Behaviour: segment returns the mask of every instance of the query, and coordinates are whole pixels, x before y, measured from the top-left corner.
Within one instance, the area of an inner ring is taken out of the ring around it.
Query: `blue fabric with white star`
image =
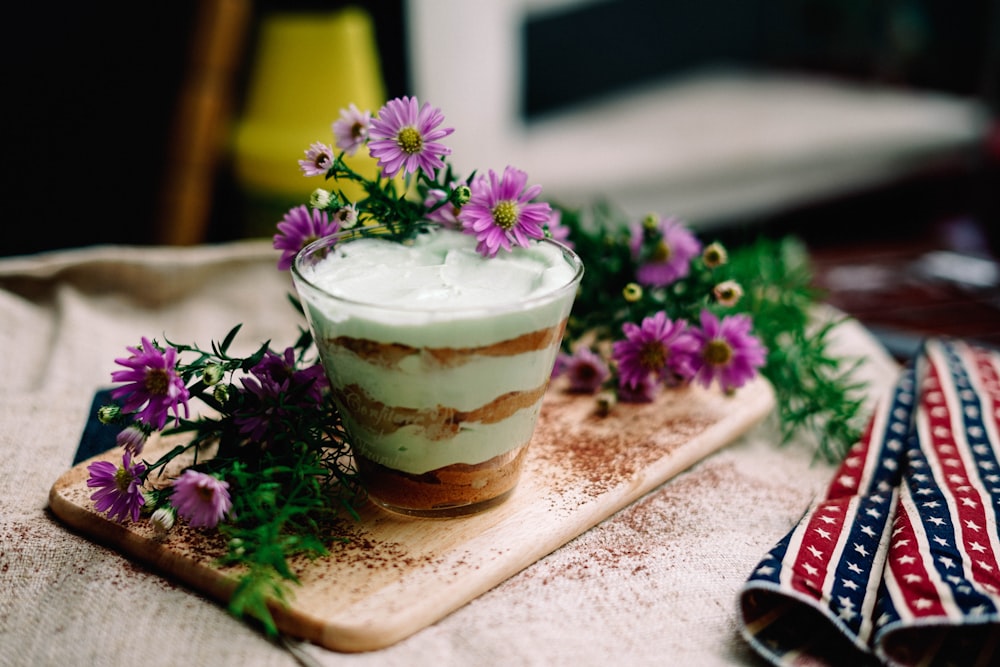
[[[825,497],[806,512],[798,524],[762,559],[739,594],[742,634],[759,653],[774,665],[991,665],[1000,663],[1000,465],[1000,353],[956,340],[933,339],[926,341],[919,356],[901,374],[891,393],[879,403],[861,440],[851,449],[831,482]]]

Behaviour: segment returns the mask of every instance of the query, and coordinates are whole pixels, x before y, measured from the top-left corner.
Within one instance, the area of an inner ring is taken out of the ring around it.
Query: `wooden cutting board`
[[[430,625],[551,552],[735,439],[765,417],[774,408],[774,391],[764,379],[757,379],[730,396],[697,387],[667,390],[653,404],[619,404],[608,417],[594,415],[594,397],[566,394],[556,383],[548,391],[519,486],[504,504],[475,516],[447,519],[420,519],[394,515],[367,504],[360,508],[361,522],[345,519],[338,529],[349,541],[332,545],[329,557],[292,561],[302,586],[292,586],[288,607],[273,606],[272,611],[280,631],[336,651],[357,652],[384,648]],[[157,540],[146,522],[123,524],[111,522],[95,511],[86,482],[89,459],[72,468],[53,484],[49,499],[51,509],[66,525],[219,601],[227,602],[235,583],[236,570],[220,568],[213,563],[226,549],[219,535],[177,525],[165,539]],[[143,457],[150,461],[173,443],[151,440]],[[116,449],[96,458],[120,462],[120,451]]]

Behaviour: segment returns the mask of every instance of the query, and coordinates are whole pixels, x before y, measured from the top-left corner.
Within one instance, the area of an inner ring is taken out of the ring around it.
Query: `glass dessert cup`
[[[372,241],[381,228],[356,229],[323,238],[305,247],[294,260],[292,275],[350,441],[360,478],[371,500],[385,509],[412,516],[449,517],[475,513],[499,505],[514,492],[583,271],[582,261],[567,247],[547,239],[488,260],[476,254],[474,237],[432,224],[412,242]],[[348,263],[359,261],[376,266],[373,275]]]

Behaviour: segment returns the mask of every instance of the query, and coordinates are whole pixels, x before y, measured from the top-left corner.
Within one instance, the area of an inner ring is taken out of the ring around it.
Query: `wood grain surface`
[[[695,386],[666,391],[652,404],[619,404],[608,417],[595,415],[593,397],[565,393],[558,383],[549,388],[519,486],[504,504],[476,515],[447,519],[419,519],[391,514],[369,504],[360,507],[361,521],[346,519],[334,529],[348,541],[332,543],[330,555],[317,560],[297,559],[292,564],[302,584],[292,588],[288,606],[271,605],[279,630],[336,651],[357,652],[381,649],[425,628],[520,571],[735,439],[762,420],[774,408],[774,391],[764,379],[758,379],[729,396]],[[178,524],[165,538],[157,539],[147,522],[123,524],[110,521],[95,511],[86,482],[88,460],[61,475],[50,490],[49,504],[55,515],[69,527],[219,601],[227,602],[239,571],[218,567],[214,561],[225,552],[225,543],[217,534]],[[143,458],[151,460],[172,443],[150,441]],[[120,461],[120,451],[114,450],[96,458]]]

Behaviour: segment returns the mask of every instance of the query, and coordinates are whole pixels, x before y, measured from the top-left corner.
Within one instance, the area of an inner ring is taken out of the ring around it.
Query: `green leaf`
[[[232,328],[226,336],[221,344],[220,348],[222,354],[226,354],[236,336],[242,327],[242,323]]]

